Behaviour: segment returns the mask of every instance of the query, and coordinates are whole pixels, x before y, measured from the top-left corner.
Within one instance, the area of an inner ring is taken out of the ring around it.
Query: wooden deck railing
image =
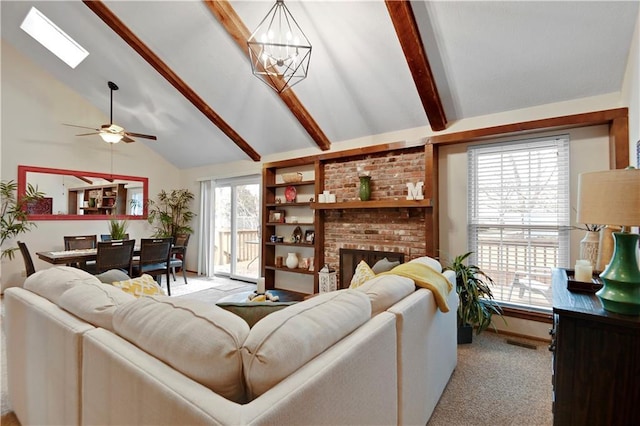
[[[260,244],[259,235],[257,230],[242,230],[237,232],[237,262],[250,261],[258,257],[260,250]],[[230,231],[222,231],[215,234],[215,245],[214,260],[216,265],[227,264],[231,262],[231,239],[232,235]]]

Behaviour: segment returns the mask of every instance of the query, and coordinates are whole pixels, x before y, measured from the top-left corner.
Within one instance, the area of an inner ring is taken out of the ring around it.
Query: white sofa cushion
[[[179,299],[162,296],[148,296],[140,298],[117,309],[113,318],[114,328],[118,334],[152,355],[227,399],[240,403],[245,402],[245,395],[242,371],[242,358],[240,351],[242,344],[249,333],[249,327],[243,319],[214,305],[195,300]]]
[[[415,291],[415,284],[413,280],[409,278],[396,275],[379,275],[356,288],[355,290],[362,292],[369,297],[371,304],[371,315],[374,316],[386,310],[391,306]]]
[[[427,256],[423,256],[411,260],[409,263],[421,263],[426,265],[440,273],[442,272],[442,267],[440,262],[436,259]]]
[[[64,266],[57,266],[39,271],[27,278],[24,283],[24,288],[41,296],[58,305],[60,296],[69,289],[75,286],[90,283],[97,284],[101,283],[96,277],[83,270],[76,268]]]
[[[132,295],[127,293],[118,288],[108,284],[100,283],[88,283],[85,285],[81,285],[70,288],[61,295],[59,299],[59,306],[71,313],[95,326],[104,328],[113,331],[112,318],[116,308],[137,299]]]
[[[248,399],[252,400],[264,393],[312,359],[353,331],[368,320],[371,315],[371,304],[364,293],[346,289],[322,294],[268,315],[253,326],[242,348],[242,354]]]

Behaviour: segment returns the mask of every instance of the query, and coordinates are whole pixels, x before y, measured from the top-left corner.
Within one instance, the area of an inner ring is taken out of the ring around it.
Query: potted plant
[[[126,220],[121,221],[113,219],[109,221],[109,233],[112,240],[124,240],[126,237],[128,224]]]
[[[190,225],[191,220],[196,216],[190,209],[190,203],[194,198],[194,194],[190,191],[186,189],[176,189],[169,192],[163,190],[158,194],[157,201],[149,200],[148,207],[148,223],[154,224],[155,230],[154,237],[174,237],[179,234],[190,234],[194,232]]]
[[[0,210],[1,214],[0,225],[0,246],[3,246],[6,240],[10,240],[16,237],[21,233],[25,233],[37,226],[34,222],[29,222],[26,208],[28,204],[39,201],[43,198],[44,193],[38,191],[37,187],[27,184],[26,193],[20,197],[16,196],[17,188],[17,183],[12,180],[8,181],[2,181],[0,184]],[[11,260],[14,256],[14,252],[19,249],[16,247],[11,247],[1,251],[0,258],[6,257]]]
[[[458,256],[445,269],[454,271],[456,275],[456,288],[459,298],[459,304],[457,312],[458,324],[458,343],[471,343],[473,327],[476,327],[476,334],[481,334],[491,323],[493,314],[502,315],[502,309],[494,299],[489,286],[494,284],[493,280],[477,266],[465,264],[466,259],[473,253],[469,252]]]

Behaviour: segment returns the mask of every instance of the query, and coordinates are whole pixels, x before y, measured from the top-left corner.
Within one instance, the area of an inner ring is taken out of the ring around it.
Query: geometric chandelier
[[[263,81],[279,94],[306,78],[310,59],[312,46],[285,5],[283,0],[276,0],[275,4],[251,35],[247,42],[253,74]]]

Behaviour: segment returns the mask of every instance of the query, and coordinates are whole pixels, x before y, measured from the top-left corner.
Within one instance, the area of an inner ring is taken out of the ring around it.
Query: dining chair
[[[96,248],[97,240],[96,235],[82,235],[78,236],[63,236],[65,250],[95,249]],[[77,262],[69,264],[66,266],[76,267],[82,269],[87,270],[87,264],[92,264],[96,262],[90,261],[91,262],[81,263]]]
[[[135,240],[125,240],[121,241],[97,242],[97,253],[95,267],[91,272],[95,274],[99,274],[111,269],[122,269],[130,276],[132,276],[132,270],[133,256]]]
[[[27,277],[35,273],[35,269],[34,264],[28,249],[25,243],[17,241],[20,251],[24,261],[26,273]]]
[[[153,238],[141,239],[140,252],[140,256],[139,260],[133,267],[133,272],[135,276],[140,276],[145,273],[154,277],[160,286],[162,274],[166,275],[167,293],[170,297],[170,274],[171,270],[170,265],[171,250],[173,239],[171,236],[166,238]]]
[[[64,240],[65,250],[91,249],[96,248],[97,240],[96,235],[84,235],[80,236],[63,236]]]
[[[173,277],[174,283],[176,280],[176,276],[175,274],[176,268],[181,268],[184,281],[185,284],[187,284],[186,268],[185,267],[186,252],[190,236],[190,234],[177,234],[174,241],[174,245],[172,249],[172,256],[170,260],[171,273]]]

